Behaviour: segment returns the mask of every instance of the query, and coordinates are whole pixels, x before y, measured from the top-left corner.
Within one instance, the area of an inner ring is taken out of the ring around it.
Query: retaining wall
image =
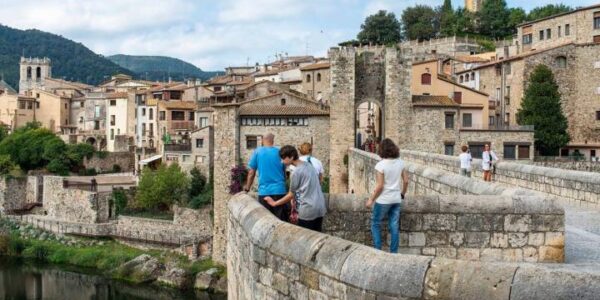
[[[345,299],[374,299],[379,298],[428,299],[569,299],[575,296],[581,299],[595,299],[600,292],[600,271],[579,266],[575,267],[559,265],[476,262],[403,254],[391,254],[333,236],[304,229],[278,220],[249,195],[238,194],[228,202],[228,239],[227,248],[228,298],[233,299],[323,299],[334,298]]]
[[[552,200],[531,196],[461,196],[408,196],[402,204],[401,215],[400,252],[404,253],[470,260],[493,261],[564,262],[564,210]],[[351,195],[330,195],[328,203],[328,212],[323,226],[326,233],[355,242],[370,246],[372,242],[370,227],[371,210],[365,207],[366,197]],[[387,223],[381,227],[387,230]]]
[[[9,211],[16,209],[21,209],[27,202],[27,184],[28,186],[27,178],[10,178],[2,176],[0,179],[0,214],[6,213]]]

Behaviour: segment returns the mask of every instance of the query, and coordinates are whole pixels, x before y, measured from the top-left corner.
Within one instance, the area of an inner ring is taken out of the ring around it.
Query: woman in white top
[[[371,222],[371,230],[375,249],[382,249],[382,242],[380,229],[383,218],[387,215],[389,231],[391,237],[390,252],[397,253],[399,245],[399,224],[401,204],[408,187],[408,174],[404,167],[404,162],[399,157],[399,148],[389,139],[384,139],[381,143],[379,151],[382,159],[375,167],[376,171],[376,185],[372,195],[368,199],[366,205],[368,208],[373,206]],[[399,183],[402,178],[402,187]]]
[[[460,175],[468,177],[471,177],[471,165],[472,157],[470,153],[468,151],[468,146],[464,145],[461,148],[462,152],[459,156],[460,164]]]
[[[490,146],[489,144],[485,144],[484,148],[484,152],[482,154],[482,163],[483,177],[484,181],[491,181],[491,171],[494,165],[498,160],[498,158],[494,152],[490,150]]]
[[[312,145],[309,143],[303,143],[299,148],[300,155],[300,160],[310,163],[317,171],[319,175],[319,179],[322,184],[323,181],[323,174],[324,172],[322,162],[316,158],[312,156]]]

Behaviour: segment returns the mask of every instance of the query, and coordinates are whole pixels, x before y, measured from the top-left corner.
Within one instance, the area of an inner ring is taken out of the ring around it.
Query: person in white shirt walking
[[[492,174],[492,170],[495,168],[495,164],[497,163],[499,159],[493,151],[491,151],[490,146],[489,144],[485,144],[484,148],[484,152],[482,154],[482,161],[483,177],[484,181],[491,181]]]
[[[461,148],[462,152],[459,156],[460,164],[460,175],[468,177],[471,177],[471,167],[472,157],[468,148],[468,146],[464,145]]]
[[[366,207],[372,207],[371,230],[375,249],[382,249],[382,242],[380,229],[383,218],[387,215],[388,221],[388,225],[391,238],[390,249],[390,253],[398,253],[400,223],[399,223],[401,204],[408,187],[408,173],[404,168],[404,162],[399,157],[399,148],[389,139],[384,139],[381,143],[379,151],[382,160],[376,164],[376,186],[372,194],[366,202]]]

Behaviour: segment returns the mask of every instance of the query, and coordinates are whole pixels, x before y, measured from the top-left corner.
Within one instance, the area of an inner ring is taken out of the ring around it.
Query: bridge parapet
[[[238,194],[228,202],[228,227],[227,234],[228,296],[232,299],[324,299],[328,298],[351,299],[397,298],[426,299],[566,299],[576,295],[581,299],[595,299],[600,291],[600,273],[592,268],[557,265],[470,261],[405,254],[392,254],[334,236],[304,229],[278,220],[253,198],[245,194]],[[330,209],[334,203],[334,196],[329,203]],[[350,210],[355,209],[353,205],[346,207]],[[349,203],[340,201],[341,206]],[[443,202],[438,198],[438,206]]]

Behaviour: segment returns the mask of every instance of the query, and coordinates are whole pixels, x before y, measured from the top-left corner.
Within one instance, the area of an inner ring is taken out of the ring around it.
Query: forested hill
[[[49,57],[52,61],[52,77],[95,85],[100,83],[106,78],[119,73],[135,75],[133,72],[116,64],[103,56],[95,53],[83,45],[58,35],[53,34],[34,29],[28,30],[20,30],[0,25],[0,73],[8,84],[18,90],[19,72],[19,64],[20,58],[23,54],[27,57]]]
[[[107,58],[123,67],[136,72],[140,78],[152,81],[167,81],[169,77],[173,80],[180,81],[191,78],[196,78],[206,80],[214,76],[219,74],[219,72],[206,72],[197,67],[192,64],[176,58],[160,56],[137,56],[118,54],[119,55],[108,56]]]

